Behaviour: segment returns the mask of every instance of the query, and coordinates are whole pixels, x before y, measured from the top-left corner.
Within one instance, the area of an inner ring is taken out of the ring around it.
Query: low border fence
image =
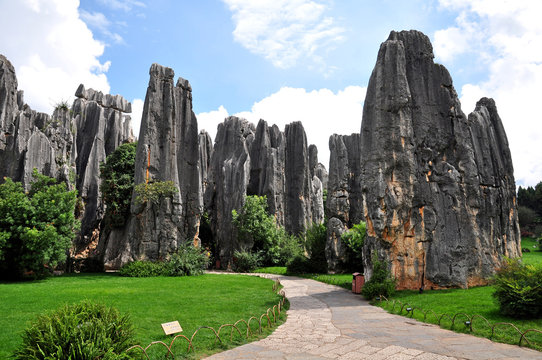
[[[450,330],[453,330],[456,323],[460,322],[470,330],[468,331],[475,333],[477,328],[474,326],[475,320],[479,323],[483,321],[491,331],[490,339],[494,338],[496,329],[501,328],[508,328],[512,329],[518,334],[519,338],[517,343],[520,347],[524,341],[531,347],[537,346],[538,348],[542,347],[542,342],[537,343],[533,343],[525,336],[529,333],[537,333],[542,334],[542,331],[537,329],[528,329],[524,331],[520,330],[515,324],[508,322],[500,322],[492,323],[481,315],[475,314],[471,316],[471,315],[461,312],[456,313],[451,315],[446,313],[438,314],[431,309],[427,310],[412,305],[408,302],[404,303],[399,300],[389,300],[385,296],[381,295],[375,299],[381,303],[385,301],[388,306],[391,302],[392,307],[389,311],[394,313],[397,305],[399,310],[398,315],[403,315],[403,311],[406,311],[405,316],[412,318],[414,317],[414,312],[416,311],[423,314],[423,322],[427,322],[428,316],[432,316],[439,327],[444,327],[441,320],[446,319],[451,323]]]
[[[249,339],[254,332],[250,325],[254,323],[253,327],[258,334],[262,334],[262,330],[264,326],[270,327],[277,322],[280,315],[283,310],[286,299],[284,291],[280,287],[280,282],[277,278],[273,284],[273,291],[282,297],[277,304],[270,308],[258,317],[252,316],[247,320],[241,319],[234,323],[221,325],[218,329],[208,326],[201,326],[195,330],[193,334],[189,337],[181,334],[174,336],[169,345],[162,341],[154,341],[145,347],[139,345],[135,345],[127,349],[126,352],[137,351],[144,355],[146,359],[150,360],[148,352],[149,349],[156,346],[165,348],[167,352],[165,358],[171,357],[173,360],[175,357],[172,348],[176,341],[183,341],[187,342],[187,354],[191,351],[195,351],[194,343],[196,339],[197,334],[204,330],[211,331],[214,335],[214,344],[218,342],[222,344],[225,335],[229,328],[230,341],[232,340],[235,332],[240,336]],[[246,332],[243,330],[246,326]]]

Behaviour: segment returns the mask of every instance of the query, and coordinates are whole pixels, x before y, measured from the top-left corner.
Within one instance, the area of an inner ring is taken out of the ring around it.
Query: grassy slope
[[[272,292],[272,284],[270,280],[249,276],[235,276],[207,275],[192,277],[125,278],[113,274],[97,274],[93,275],[76,275],[51,278],[43,281],[11,284],[0,283],[0,358],[7,358],[21,341],[19,335],[36,314],[55,309],[64,304],[89,299],[117,307],[123,313],[130,313],[136,328],[136,338],[144,346],[155,340],[166,341],[171,338],[164,336],[160,323],[178,320],[183,328],[183,333],[189,337],[200,326],[212,326],[218,328],[220,324],[232,323],[240,319],[248,320],[250,316],[259,316],[279,301],[279,296]],[[203,331],[197,335],[194,345],[201,352],[208,352],[204,348],[212,348],[213,340],[208,332]]]

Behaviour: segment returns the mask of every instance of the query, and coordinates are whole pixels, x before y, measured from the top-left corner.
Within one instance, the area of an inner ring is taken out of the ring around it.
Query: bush
[[[233,210],[232,215],[233,223],[237,231],[237,235],[241,243],[247,244],[251,244],[251,248],[246,250],[255,253],[261,253],[262,257],[261,261],[264,266],[283,266],[295,255],[302,252],[302,246],[298,239],[287,234],[284,228],[276,226],[274,216],[267,214],[267,200],[265,196],[247,196],[244,205],[239,211]]]
[[[193,246],[190,244],[185,244],[178,248],[176,253],[172,254],[168,261],[165,264],[166,272],[168,276],[188,276],[201,275],[207,267],[209,263],[209,257],[207,257],[203,249]]]
[[[235,251],[234,253],[233,270],[237,272],[250,272],[254,270],[261,265],[261,255],[258,253],[253,253],[246,251]]]
[[[84,301],[77,304],[67,305],[49,314],[41,315],[23,332],[23,344],[15,351],[14,359],[55,359],[59,360],[68,359],[86,360],[97,359],[110,360],[131,359],[125,352],[130,346],[134,345],[133,332],[133,327],[128,315],[121,315],[116,309],[100,304],[96,304],[89,301]]]
[[[307,253],[313,268],[318,270],[315,272],[327,273],[327,262],[325,254],[325,249],[327,238],[327,227],[323,224],[314,224],[309,228],[308,228],[305,234],[305,245]]]
[[[347,231],[342,234],[341,239],[346,246],[345,261],[343,265],[346,270],[353,271],[363,271],[363,255],[362,250],[364,242],[366,231],[366,223],[362,221],[358,224],[355,224]]]
[[[372,260],[373,266],[373,273],[370,280],[365,283],[362,289],[362,294],[366,299],[370,300],[378,296],[382,295],[386,297],[389,297],[395,293],[396,281],[391,275],[386,263],[379,260],[376,254],[373,254]]]
[[[76,191],[68,191],[65,184],[56,184],[56,180],[40,174],[34,169],[30,192],[25,192],[21,183],[15,182],[8,178],[0,186],[0,278],[13,279],[20,279],[24,277],[41,278],[49,275],[56,266],[66,260],[66,253],[69,248],[78,228],[79,224],[74,215],[76,196]]]
[[[100,164],[100,173],[101,183],[100,188],[106,207],[106,211],[105,218],[112,227],[124,227],[125,221],[129,214],[134,184],[135,161],[137,142],[120,145],[114,152],[107,156],[106,162]]]
[[[326,273],[320,264],[314,262],[302,254],[298,254],[289,261],[287,265],[287,273],[296,274],[319,273]]]
[[[173,276],[188,276],[201,275],[208,266],[209,259],[201,248],[197,248],[189,244],[180,246],[176,253],[171,254],[166,261],[159,261],[155,262],[146,260],[140,261],[136,261],[123,265],[119,271],[120,276],[135,277]]]
[[[167,271],[165,267],[165,263],[161,262],[155,262],[143,260],[143,261],[138,260],[133,262],[128,263],[122,266],[119,271],[119,275],[129,277],[146,277],[165,276],[167,275]]]
[[[531,265],[525,265],[521,263],[520,259],[505,259],[504,265],[498,270],[494,278],[494,283],[496,290],[494,295],[499,305],[502,314],[518,318],[538,318],[542,317],[542,284],[539,282],[542,277],[542,267],[535,267]]]
[[[141,183],[135,186],[134,189],[137,195],[135,201],[139,204],[144,204],[148,202],[152,204],[159,204],[162,199],[166,198],[171,197],[179,191],[179,190],[173,181],[154,181],[147,183]]]

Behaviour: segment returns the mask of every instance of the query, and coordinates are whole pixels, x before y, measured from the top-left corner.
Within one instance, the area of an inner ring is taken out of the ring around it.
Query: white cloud
[[[147,6],[144,2],[136,0],[100,0],[100,3],[114,10],[121,10],[127,12],[131,11],[134,8],[144,8]]]
[[[488,69],[488,77],[478,83],[466,84],[461,89],[461,99],[463,110],[467,113],[473,110],[475,102],[482,96],[494,98],[506,130],[513,158],[516,182],[520,185],[534,185],[542,180],[542,161],[539,148],[542,143],[542,115],[533,104],[538,104],[542,82],[542,24],[539,20],[539,16],[542,12],[542,2],[535,0],[508,1],[504,0],[439,0],[442,7],[459,12],[455,26],[435,33],[435,55],[445,61],[452,61],[458,56],[476,56]]]
[[[260,55],[272,62],[274,66],[281,68],[289,68],[295,65],[299,59],[304,58],[316,63],[324,72],[330,70],[325,67],[319,51],[328,49],[343,39],[342,35],[344,29],[334,24],[334,18],[325,15],[327,7],[322,0],[223,0],[233,14],[232,17],[235,24],[234,39],[254,54]]]
[[[256,124],[261,119],[266,120],[269,125],[276,124],[283,130],[285,125],[294,121],[302,121],[307,135],[308,144],[316,144],[319,152],[319,159],[328,169],[329,161],[329,138],[332,133],[343,134],[359,133],[361,125],[362,107],[366,92],[366,88],[355,86],[349,86],[344,89],[335,93],[327,89],[316,90],[308,92],[304,89],[300,88],[283,87],[277,92],[254,104],[251,110],[235,114],[237,116],[242,117]],[[199,126],[207,130],[214,140],[216,133],[216,126],[228,116],[228,111],[221,105],[218,110],[205,113],[201,113],[197,115]]]
[[[117,33],[110,31],[111,23],[105,16],[105,15],[99,12],[88,12],[82,9],[79,13],[82,20],[84,20],[87,25],[101,32],[105,36],[117,44],[123,44],[124,42],[122,36]]]
[[[144,100],[137,98],[132,100],[131,126],[132,126],[133,131],[135,138],[139,138],[140,127],[141,125],[142,115],[144,104]]]
[[[78,11],[79,1],[75,0],[23,0],[21,1],[3,1],[0,16],[0,48],[3,53],[15,66],[18,79],[19,89],[25,91],[25,100],[32,108],[50,113],[55,103],[72,98],[79,84],[84,83],[87,88],[93,88],[108,93],[110,88],[105,72],[111,66],[109,62],[101,63],[99,59],[104,50],[104,45],[95,39],[85,23],[80,19]],[[13,36],[15,30],[18,36]]]

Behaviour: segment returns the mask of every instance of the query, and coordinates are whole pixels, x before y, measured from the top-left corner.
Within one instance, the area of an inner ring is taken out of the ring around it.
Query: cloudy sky
[[[432,39],[437,62],[444,64],[453,76],[455,87],[461,98],[463,111],[469,113],[482,95],[495,99],[510,142],[518,186],[534,185],[542,180],[542,113],[537,108],[542,86],[542,2],[538,0],[380,0],[80,0],[0,0],[0,51],[15,65],[20,89],[25,90],[25,101],[37,110],[51,112],[55,104],[63,100],[71,101],[79,83],[107,92],[122,95],[133,103],[137,134],[151,64],[155,62],[173,68],[176,74],[191,81],[193,91],[193,105],[201,128],[215,134],[217,124],[227,116],[237,114],[255,122],[261,118],[282,127],[292,121],[303,120],[309,142],[318,145],[321,162],[328,166],[328,138],[331,133],[346,134],[359,132],[365,91],[380,45],[392,30],[418,29]]]

